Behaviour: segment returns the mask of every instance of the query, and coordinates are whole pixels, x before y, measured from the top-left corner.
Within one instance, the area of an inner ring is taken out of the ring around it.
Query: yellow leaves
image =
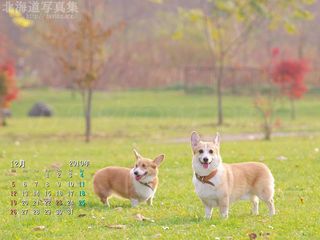
[[[13,8],[9,8],[8,13],[9,15],[12,19],[13,23],[20,27],[25,28],[26,28],[30,27],[33,23],[33,21],[29,19],[23,17],[23,15],[18,10]]]
[[[217,28],[211,28],[211,34],[212,40],[217,41],[220,39],[221,35],[221,34]]]
[[[151,2],[158,4],[162,4],[163,2],[163,0],[148,0]]]
[[[286,21],[284,23],[284,29],[290,34],[296,34],[298,32],[296,27],[292,22]]]
[[[297,19],[300,20],[313,20],[314,18],[313,14],[310,12],[306,10],[302,9],[296,9],[294,12],[293,16]]]
[[[22,17],[21,13],[16,9],[12,8],[9,8],[8,12],[9,16],[13,18],[17,18]]]
[[[235,5],[234,1],[226,0],[217,0],[219,1],[215,1],[215,6],[220,10],[224,12],[230,13],[234,11],[235,7]]]
[[[198,35],[196,31],[201,31],[203,28],[204,14],[201,9],[186,9],[179,7],[177,8],[179,17],[179,21],[174,32],[170,37],[174,40],[180,40],[184,38],[186,36],[194,36]]]
[[[200,20],[201,22],[203,19],[204,15],[201,9],[193,9],[189,11],[188,16],[189,14],[189,18],[192,22],[196,22]]]
[[[269,27],[269,30],[276,30],[278,27],[281,21],[281,19],[277,16],[273,16],[271,19],[271,20],[268,27]]]
[[[19,17],[17,18],[13,18],[13,22],[18,26],[23,28],[27,28],[31,26],[33,22],[30,20],[23,17]]]
[[[241,22],[245,20],[246,16],[243,10],[239,9],[240,10],[236,11],[235,15],[235,19],[239,22]]]
[[[207,19],[207,26],[208,30],[210,33],[210,35],[213,41],[217,41],[221,38],[223,33],[222,30],[223,29],[218,29],[213,23],[211,20]]]
[[[178,30],[174,32],[171,37],[173,40],[179,40],[183,39],[183,32],[180,30]]]
[[[201,9],[193,9],[187,10],[183,8],[179,7],[178,8],[178,13],[181,18],[185,20],[188,20],[194,23],[197,22],[202,21],[205,15],[204,14]]]
[[[315,3],[315,0],[302,0],[302,3],[309,5],[311,5]]]

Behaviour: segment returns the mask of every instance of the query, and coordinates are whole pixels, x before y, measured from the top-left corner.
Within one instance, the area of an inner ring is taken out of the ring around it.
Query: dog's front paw
[[[205,218],[207,219],[211,219],[212,213],[212,208],[207,206],[205,206]]]
[[[136,207],[139,203],[140,202],[136,199],[131,199],[131,203],[132,207]]]
[[[220,214],[222,219],[227,219],[228,217],[228,212],[223,212]]]

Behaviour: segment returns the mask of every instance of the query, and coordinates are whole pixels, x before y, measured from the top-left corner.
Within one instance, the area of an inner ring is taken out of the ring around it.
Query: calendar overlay
[[[52,169],[39,170],[33,169],[28,169],[26,160],[13,160],[11,163],[11,171],[17,174],[10,176],[10,205],[9,214],[13,216],[25,216],[30,215],[34,216],[47,215],[65,215],[63,216],[73,215],[75,208],[82,208],[87,205],[86,194],[87,194],[85,178],[90,162],[89,160],[79,161],[69,161],[67,169],[56,167]]]

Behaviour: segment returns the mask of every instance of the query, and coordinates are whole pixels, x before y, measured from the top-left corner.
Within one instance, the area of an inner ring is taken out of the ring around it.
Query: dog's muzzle
[[[134,171],[135,178],[138,182],[139,181],[148,174],[147,170],[144,174],[140,175],[139,175],[138,171]]]

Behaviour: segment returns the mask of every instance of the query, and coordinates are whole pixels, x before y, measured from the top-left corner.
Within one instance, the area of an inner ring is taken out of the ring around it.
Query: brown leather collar
[[[209,184],[213,186],[215,186],[212,182],[208,181],[212,178],[217,174],[217,169],[213,170],[209,175],[205,176],[201,176],[196,173],[195,174],[196,178],[201,182],[204,184]]]

